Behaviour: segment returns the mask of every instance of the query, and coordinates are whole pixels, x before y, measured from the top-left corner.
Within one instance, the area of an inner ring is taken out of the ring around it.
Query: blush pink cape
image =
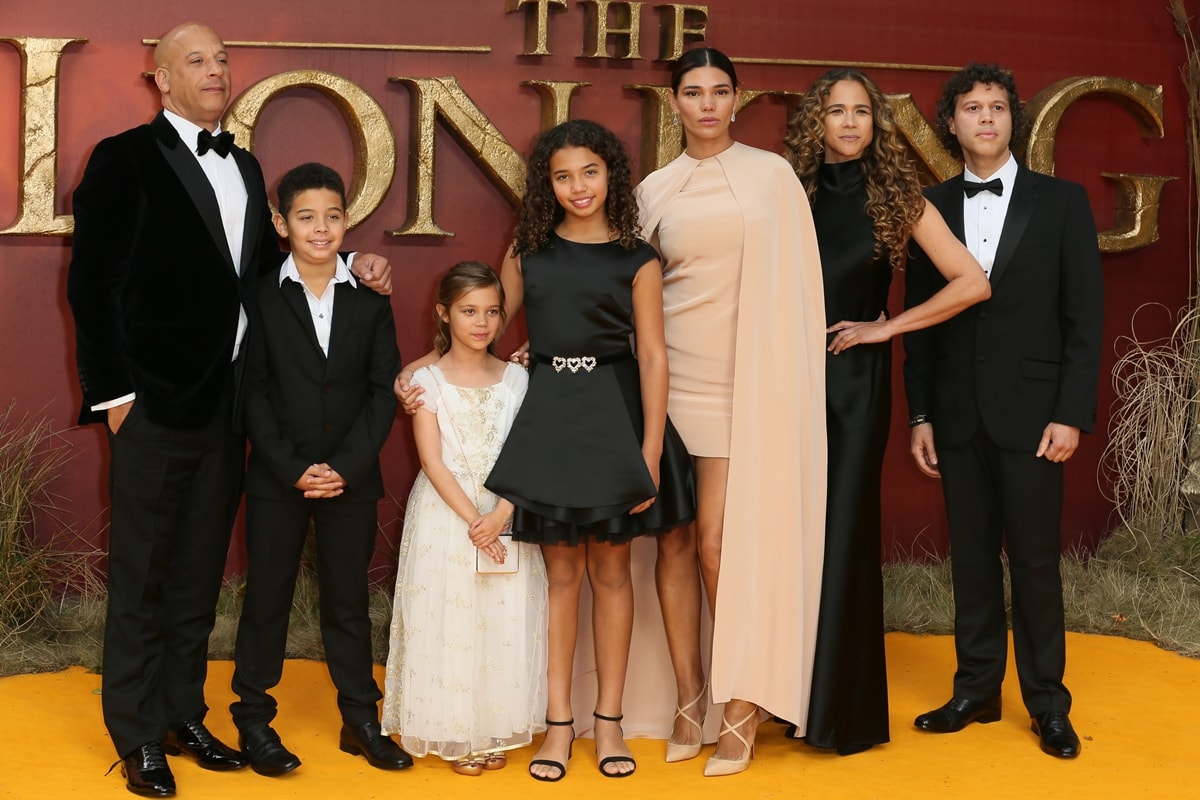
[[[737,143],[717,156],[743,218],[744,240],[738,301],[730,455],[719,582],[714,621],[710,678],[714,703],[744,699],[805,729],[816,636],[823,555],[827,473],[825,406],[825,324],[821,267],[811,212],[801,184],[783,157]],[[646,178],[638,188],[644,239],[655,241],[656,228],[698,162],[685,154]]]

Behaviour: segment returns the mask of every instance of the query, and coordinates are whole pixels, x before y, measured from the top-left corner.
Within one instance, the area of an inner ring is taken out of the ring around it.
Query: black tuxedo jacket
[[[392,386],[400,366],[390,299],[360,285],[336,283],[328,357],[321,351],[302,285],[286,278],[280,285],[276,268],[261,280],[251,326],[245,376],[245,425],[252,445],[245,485],[246,494],[281,500],[300,496],[293,483],[314,463],[328,463],[348,484],[343,498],[376,499],[384,494],[377,456],[391,430],[397,403]]]
[[[1103,302],[1102,271],[1095,226],[1086,193],[1080,185],[1030,171],[1020,165],[990,278],[992,297],[931,328],[905,335],[905,382],[911,415],[927,415],[933,424],[937,444],[964,445],[982,424],[996,445],[1009,450],[1035,451],[1046,425],[1053,421],[1091,432],[1096,418],[1096,392],[1101,354]],[[906,271],[906,308],[919,304],[946,283],[921,250],[915,248]],[[962,174],[925,191],[958,239],[964,239]]]
[[[104,422],[106,413],[90,411],[90,406],[134,392],[149,419],[171,428],[198,428],[210,421],[229,382],[240,304],[251,313],[256,280],[265,266],[279,262],[278,239],[271,225],[262,171],[254,156],[235,146],[231,153],[243,176],[247,197],[239,280],[225,237],[215,194],[196,160],[169,121],[160,113],[152,122],[101,141],[94,150],[74,198],[75,229],[67,292],[76,323],[77,361],[84,400],[79,423]]]

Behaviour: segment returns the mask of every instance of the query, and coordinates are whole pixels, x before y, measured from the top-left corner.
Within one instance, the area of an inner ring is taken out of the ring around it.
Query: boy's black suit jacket
[[[277,268],[261,279],[251,328],[245,375],[245,423],[252,447],[246,477],[246,494],[282,500],[299,496],[294,484],[311,464],[328,463],[348,484],[344,496],[362,500],[382,497],[384,491],[377,457],[390,431],[398,405],[392,387],[400,366],[390,298],[347,282],[334,284],[334,306],[328,357],[321,351],[302,285],[286,278],[280,285]]]
[[[150,123],[102,140],[95,148],[74,198],[75,236],[67,292],[76,322],[78,368],[83,395],[80,423],[104,422],[107,414],[90,410],[91,406],[135,392],[138,402],[150,420],[171,428],[199,428],[211,420],[231,379],[231,363],[241,305],[251,314],[258,275],[280,260],[278,239],[271,224],[261,166],[251,154],[235,145],[231,152],[244,180],[247,198],[239,279],[225,238],[216,197],[199,164],[162,112]]]
[[[1094,428],[1102,338],[1103,295],[1102,272],[1094,222],[1084,189],[1080,185],[1019,167],[991,275],[991,298],[934,327],[905,335],[906,362],[903,370],[911,415],[927,414],[933,425],[936,445],[961,446],[983,425],[993,441],[1003,449],[1035,452],[1046,425],[1053,421],[1089,432]],[[918,304],[945,285],[945,280],[916,246],[906,272],[906,308]],[[958,239],[963,240],[963,179],[961,174],[925,191]]]

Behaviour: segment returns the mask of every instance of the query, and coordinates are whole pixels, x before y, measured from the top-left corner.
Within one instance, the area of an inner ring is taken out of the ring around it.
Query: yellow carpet
[[[700,773],[711,746],[696,760],[673,765],[662,763],[663,742],[637,739],[629,743],[639,763],[637,775],[619,781],[598,775],[592,740],[578,739],[567,777],[559,784],[536,783],[524,773],[533,748],[513,751],[508,769],[473,778],[454,775],[443,762],[423,758],[408,772],[383,773],[337,750],[338,719],[331,686],[323,663],[292,661],[286,665],[277,730],[304,763],[296,773],[281,779],[263,778],[248,770],[230,774],[205,772],[183,757],[169,759],[183,798],[341,800],[455,798],[572,798],[691,800],[707,798],[1037,798],[1195,798],[1200,736],[1200,662],[1163,651],[1150,644],[1115,638],[1069,634],[1067,683],[1076,698],[1072,719],[1084,743],[1080,758],[1063,762],[1040,753],[1021,704],[1011,663],[1005,689],[1003,721],[989,725],[972,725],[956,735],[926,735],[911,727],[913,717],[948,698],[953,660],[952,639],[891,633],[887,638],[891,693],[892,743],[845,759],[784,740],[781,726],[768,722],[760,728],[757,756],[748,772],[732,777],[705,780]],[[61,673],[0,678],[0,797],[24,800],[131,797],[117,773],[103,776],[114,756],[100,718],[99,677],[76,668]],[[228,714],[230,662],[212,662],[209,682],[210,728],[229,743],[236,739]]]

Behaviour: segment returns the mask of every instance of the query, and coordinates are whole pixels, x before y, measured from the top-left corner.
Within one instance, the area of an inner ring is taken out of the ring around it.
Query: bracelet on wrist
[[[911,428],[920,425],[930,423],[931,421],[927,414],[917,414],[910,418],[908,425]]]

